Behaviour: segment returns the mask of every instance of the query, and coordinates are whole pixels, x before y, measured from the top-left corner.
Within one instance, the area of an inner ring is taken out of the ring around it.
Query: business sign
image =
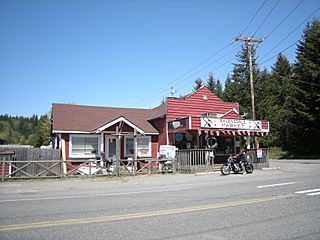
[[[172,121],[168,123],[169,129],[172,130],[176,129],[185,128],[186,126],[186,119],[178,119],[173,121]]]
[[[256,120],[242,120],[232,119],[212,118],[201,118],[201,127],[204,128],[208,128],[227,129],[246,130],[255,131],[261,131],[262,129],[262,121]]]

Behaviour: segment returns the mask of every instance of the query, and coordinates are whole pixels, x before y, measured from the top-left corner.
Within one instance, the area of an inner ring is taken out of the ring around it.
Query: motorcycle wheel
[[[252,173],[254,168],[252,164],[250,163],[246,165],[245,168],[247,173]]]
[[[221,171],[222,175],[229,175],[231,171],[230,166],[229,166],[226,164],[225,164],[221,167]]]

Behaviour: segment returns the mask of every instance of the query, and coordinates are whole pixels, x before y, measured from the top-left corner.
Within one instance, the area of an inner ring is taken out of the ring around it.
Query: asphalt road
[[[256,171],[252,174],[221,176],[217,173],[208,175],[171,175],[141,176],[108,180],[100,178],[85,180],[54,180],[0,183],[0,239],[21,239],[25,240],[30,239],[140,239],[251,239],[320,239],[320,160],[296,161],[272,161],[272,165],[279,166],[281,170]]]

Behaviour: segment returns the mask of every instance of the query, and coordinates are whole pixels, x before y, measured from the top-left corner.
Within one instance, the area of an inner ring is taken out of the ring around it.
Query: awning
[[[258,131],[253,131],[235,130],[227,130],[223,129],[219,130],[213,130],[206,129],[202,130],[199,130],[197,131],[200,136],[202,132],[203,133],[215,136],[264,136],[268,135],[268,132]]]

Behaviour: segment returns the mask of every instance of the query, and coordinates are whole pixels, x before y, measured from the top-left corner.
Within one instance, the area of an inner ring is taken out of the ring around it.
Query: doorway
[[[107,136],[105,139],[106,154],[106,158],[109,159],[115,159],[117,158],[118,146],[118,141],[117,137],[111,136]]]

